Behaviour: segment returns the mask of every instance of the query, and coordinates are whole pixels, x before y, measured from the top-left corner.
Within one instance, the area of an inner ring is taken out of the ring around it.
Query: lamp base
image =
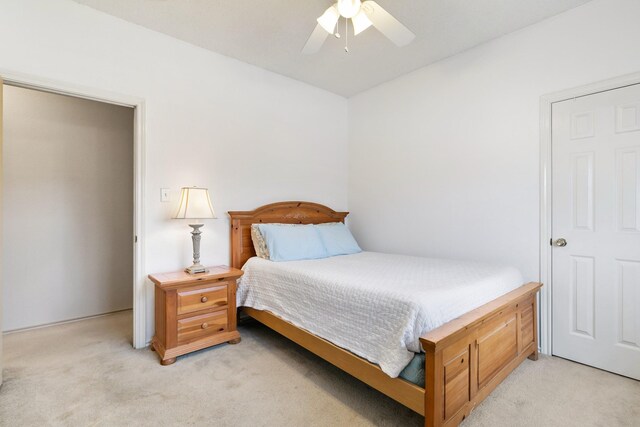
[[[200,264],[193,264],[193,265],[185,269],[186,272],[190,274],[196,274],[205,273],[209,272],[207,268]]]
[[[205,224],[189,224],[189,226],[193,228],[192,234],[193,250],[193,264],[189,267],[184,270],[190,274],[197,274],[209,272],[204,266],[200,264],[200,242],[202,233],[199,229]]]

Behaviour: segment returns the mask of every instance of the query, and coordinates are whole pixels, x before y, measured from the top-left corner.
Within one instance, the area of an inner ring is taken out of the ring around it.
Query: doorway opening
[[[132,309],[133,245],[133,141],[134,112],[132,108],[8,85],[4,87],[3,202],[3,332],[12,332]]]
[[[144,100],[134,97],[25,75],[3,72],[3,89],[10,91],[24,90],[50,96],[57,96],[78,102],[91,103],[110,109],[128,110],[130,120],[128,132],[129,141],[128,182],[129,212],[126,219],[128,231],[118,232],[119,227],[114,228],[114,234],[119,234],[127,246],[124,251],[129,254],[126,264],[116,265],[115,260],[110,267],[99,271],[101,277],[115,277],[113,271],[120,267],[128,277],[111,280],[125,283],[130,310],[128,324],[132,324],[129,337],[134,348],[142,348],[147,345],[146,316],[145,304],[147,296],[144,261],[144,210],[145,140],[144,127],[145,115]],[[61,247],[74,248],[84,245],[88,248],[98,247],[107,240],[113,241],[114,237],[95,227],[98,213],[106,211],[107,220],[113,224],[118,223],[108,203],[100,208],[100,203],[112,196],[100,192],[99,187],[76,179],[76,188],[85,186],[79,194],[100,194],[91,205],[73,209],[69,206],[61,217],[78,240],[73,240],[60,229]],[[122,301],[103,301],[110,298],[103,294],[103,300],[97,298],[92,301],[94,307],[82,307],[74,314],[64,316],[54,313],[58,318],[52,317],[42,321],[42,317],[29,320],[33,323],[16,326],[13,322],[3,325],[3,330],[18,329],[94,316],[125,308]],[[83,158],[71,145],[61,150],[66,152],[66,164],[72,169],[79,163],[86,169],[86,163],[101,164],[96,158]],[[66,272],[72,276],[80,276],[87,263],[86,253],[79,256],[67,257]],[[44,196],[56,200],[56,182],[48,182],[50,189]],[[31,257],[32,268],[38,268],[40,255],[33,252]],[[64,302],[68,306],[77,305],[77,295],[65,295],[70,299]],[[103,167],[109,159],[101,159],[103,164],[100,168],[102,172],[110,172]],[[114,255],[109,259],[104,259],[103,267],[118,256]],[[69,193],[57,194],[58,199],[69,197]],[[79,279],[85,283],[91,282],[91,277]],[[107,115],[101,118],[106,124]],[[46,213],[39,213],[46,219]],[[4,304],[11,304],[10,298]],[[32,247],[37,248],[38,242]]]

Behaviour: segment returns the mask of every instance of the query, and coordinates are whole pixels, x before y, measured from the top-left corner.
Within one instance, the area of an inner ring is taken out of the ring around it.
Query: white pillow
[[[264,259],[270,259],[268,249],[265,242],[263,237],[259,229],[258,224],[251,224],[251,236],[255,251],[257,256]]]

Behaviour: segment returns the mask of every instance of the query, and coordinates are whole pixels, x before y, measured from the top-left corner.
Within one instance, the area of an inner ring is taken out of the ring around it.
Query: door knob
[[[554,245],[559,247],[563,247],[567,245],[567,240],[563,238],[558,238],[554,243]]]

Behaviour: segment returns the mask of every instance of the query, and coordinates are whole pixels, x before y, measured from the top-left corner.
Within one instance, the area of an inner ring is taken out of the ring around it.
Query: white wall
[[[133,233],[133,109],[125,107],[15,87],[4,86],[4,180],[3,229],[3,323],[5,331],[46,324],[132,308],[133,249],[131,237]]]
[[[352,230],[364,248],[379,251],[506,262],[519,267],[528,280],[539,278],[539,99],[541,95],[629,73],[640,71],[640,0],[597,0],[583,6],[422,69],[365,92],[349,100],[349,203]]]
[[[191,264],[191,242],[187,222],[169,219],[175,207],[179,187],[189,185],[208,186],[219,219],[209,221],[203,230],[202,261],[207,264],[229,263],[229,226],[225,211],[248,209],[270,202],[291,199],[313,200],[338,209],[347,209],[347,149],[346,100],[330,93],[153,32],[66,0],[2,0],[0,6],[0,76],[3,69],[143,98],[146,102],[146,228],[146,272],[172,271]],[[147,340],[153,333],[153,288],[148,284]],[[172,188],[174,203],[160,203],[160,187]]]

